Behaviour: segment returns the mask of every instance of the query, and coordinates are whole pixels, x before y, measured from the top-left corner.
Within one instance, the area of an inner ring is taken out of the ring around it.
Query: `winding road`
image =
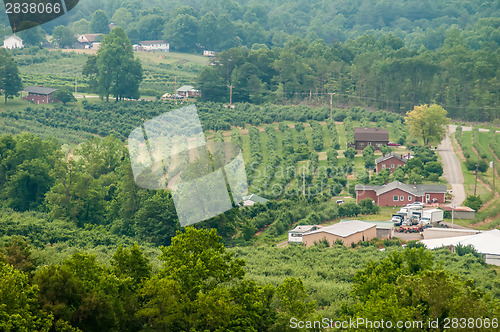
[[[456,131],[456,125],[449,125],[447,133],[444,139],[438,146],[438,151],[442,159],[443,163],[444,174],[448,183],[451,185],[453,197],[451,205],[459,206],[465,200],[466,196],[464,186],[464,179],[461,167],[460,162],[453,149],[451,141],[450,135]],[[464,127],[463,130],[466,131],[471,128]]]

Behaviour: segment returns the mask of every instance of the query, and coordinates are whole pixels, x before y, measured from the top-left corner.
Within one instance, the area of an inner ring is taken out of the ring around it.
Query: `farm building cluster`
[[[371,222],[356,220],[343,221],[329,226],[322,227],[317,225],[304,225],[298,226],[288,232],[288,243],[303,243],[307,248],[322,241],[327,241],[331,247],[335,243],[341,243],[347,246],[363,241],[369,241],[375,238],[386,239],[391,239],[394,235],[394,227],[392,222],[387,222],[381,221]]]

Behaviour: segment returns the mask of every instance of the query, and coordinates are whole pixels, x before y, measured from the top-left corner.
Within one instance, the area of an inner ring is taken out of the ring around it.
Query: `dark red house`
[[[356,202],[358,203],[362,200],[368,198],[372,199],[378,206],[404,206],[408,204],[416,202],[429,203],[444,203],[447,190],[446,185],[408,185],[398,181],[394,181],[385,185],[355,185],[356,197]]]
[[[57,101],[53,96],[54,92],[58,90],[57,89],[49,88],[38,86],[30,86],[25,88],[22,92],[26,92],[28,96],[23,96],[22,99],[30,101],[36,104],[57,102],[55,101]]]
[[[383,156],[376,159],[375,161],[376,167],[376,171],[377,173],[384,169],[385,168],[390,169],[391,173],[394,172],[397,167],[403,167],[405,166],[408,159],[408,156],[404,155],[406,156],[401,155],[391,152],[391,153],[383,155]]]
[[[377,151],[383,146],[388,144],[389,140],[389,134],[388,130],[383,129],[379,128],[359,127],[354,127],[354,148],[357,150],[362,150],[368,146],[368,145],[372,145]]]

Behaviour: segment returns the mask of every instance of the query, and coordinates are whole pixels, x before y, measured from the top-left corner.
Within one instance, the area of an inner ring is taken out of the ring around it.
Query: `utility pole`
[[[493,176],[493,194],[494,196],[496,191],[495,182],[496,175],[495,170],[495,155],[493,155],[492,164],[493,168],[492,166]]]
[[[303,166],[303,196],[305,199],[305,166]]]
[[[333,121],[333,95],[336,93],[330,93],[330,120]]]
[[[228,86],[230,87],[230,101],[229,108],[233,107],[232,106],[232,91],[233,87],[232,85]]]
[[[75,78],[75,94],[77,94],[77,78]]]
[[[479,160],[476,164],[476,169],[475,180],[474,195],[475,197],[476,195],[477,184],[478,176],[478,166]]]
[[[175,105],[177,105],[177,101],[176,86],[176,75],[174,78],[174,94],[173,94],[175,101]]]
[[[452,228],[454,228],[454,213],[455,205],[452,205]]]

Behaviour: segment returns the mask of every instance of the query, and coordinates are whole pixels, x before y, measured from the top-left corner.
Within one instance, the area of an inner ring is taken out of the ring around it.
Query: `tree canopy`
[[[432,143],[436,145],[440,143],[445,136],[447,129],[447,125],[450,120],[446,117],[447,111],[442,107],[433,103],[432,105],[425,105],[415,106],[413,110],[407,113],[407,117],[405,119],[409,126],[411,135],[416,138],[421,139],[425,145]]]
[[[12,98],[18,95],[20,91],[23,87],[19,74],[17,64],[14,59],[12,55],[6,49],[2,48],[0,50],[0,91],[3,91],[5,103],[7,103],[7,99]]]
[[[132,44],[121,27],[117,27],[107,35],[103,39],[95,56],[89,56],[83,71],[83,75],[90,77],[95,89],[109,101],[109,94],[113,94],[117,101],[126,98],[139,99],[139,85],[143,77],[142,66],[140,60],[134,57],[132,49]]]

